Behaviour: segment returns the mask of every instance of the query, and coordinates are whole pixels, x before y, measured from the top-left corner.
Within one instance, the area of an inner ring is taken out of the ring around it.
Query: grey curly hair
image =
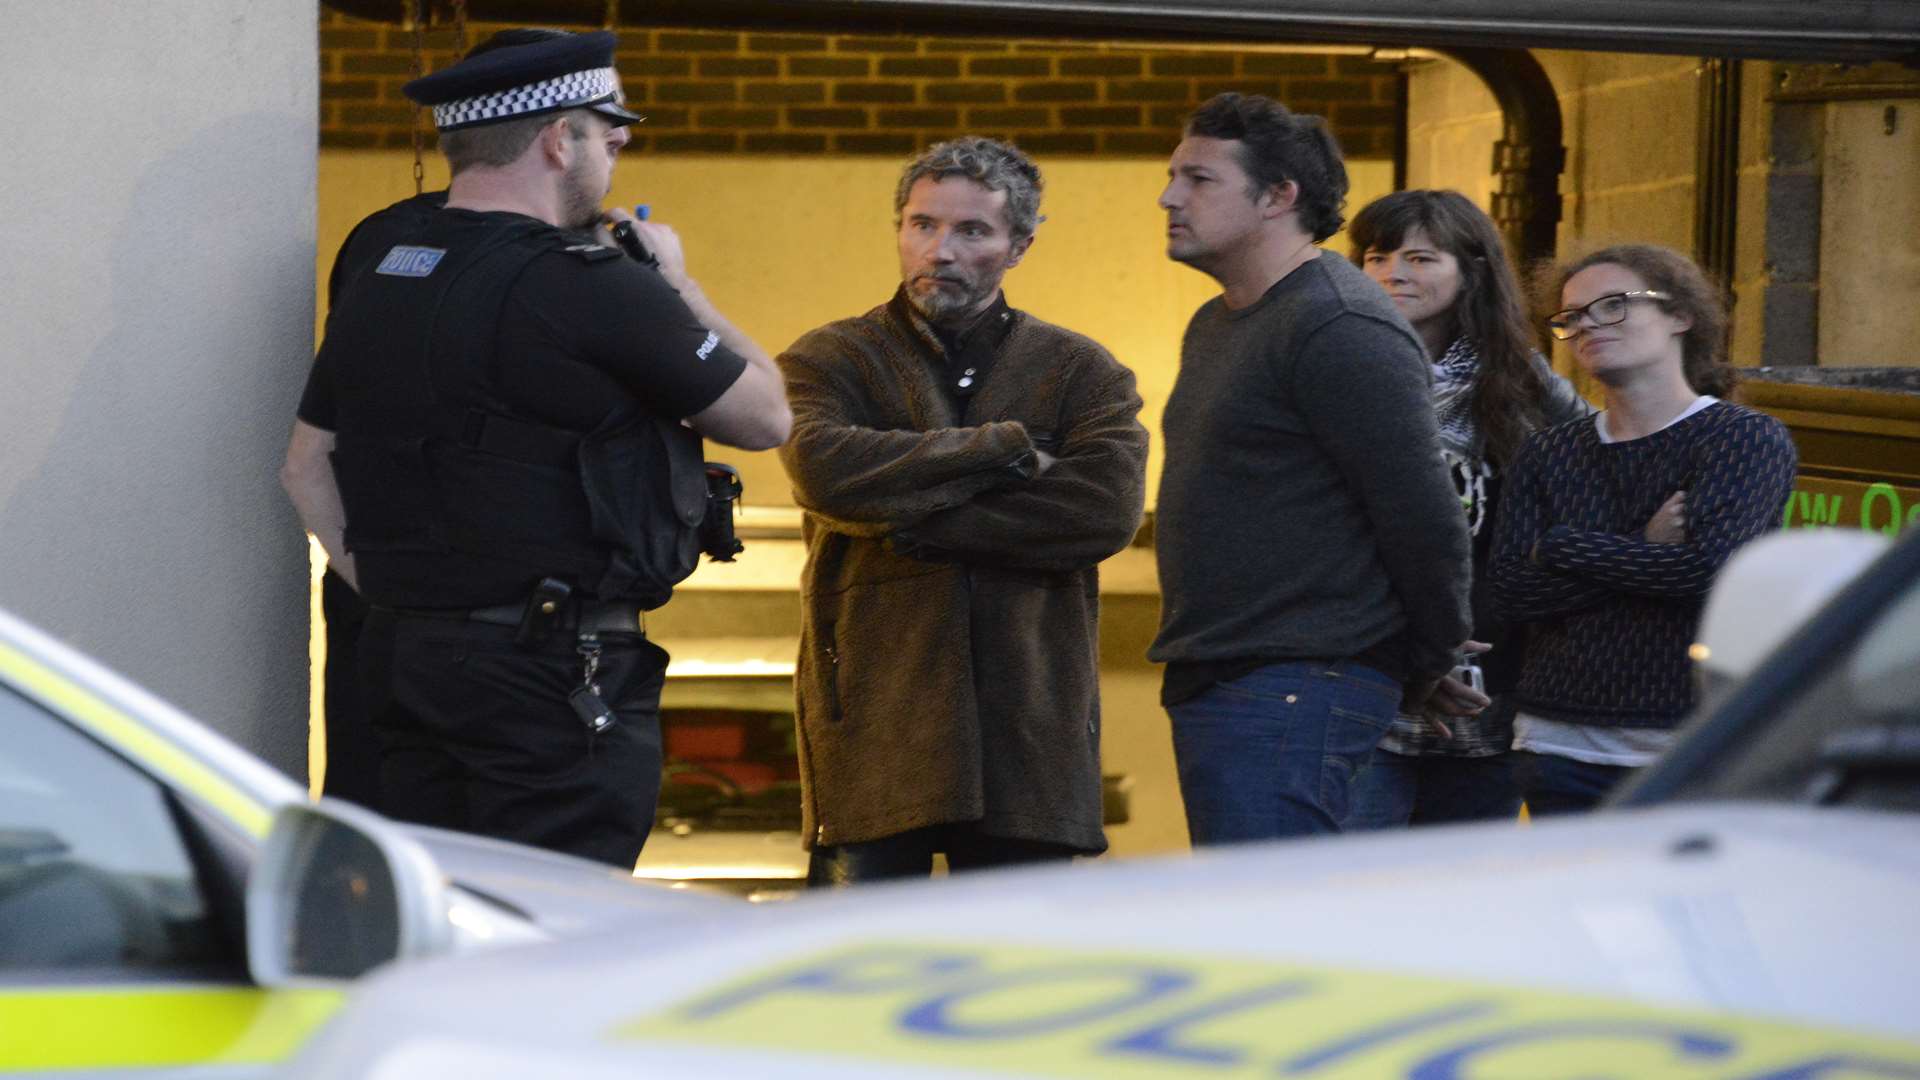
[[[1027,155],[1013,145],[985,137],[967,136],[934,144],[905,167],[897,187],[894,202],[896,229],[913,186],[922,178],[944,179],[950,176],[964,176],[991,190],[1006,192],[1006,211],[1013,238],[1021,239],[1032,236],[1041,220],[1039,208],[1044,183],[1039,169]]]

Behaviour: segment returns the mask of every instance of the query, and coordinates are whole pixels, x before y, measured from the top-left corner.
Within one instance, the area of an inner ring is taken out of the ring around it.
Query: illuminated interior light
[[[702,677],[793,676],[795,666],[792,660],[778,661],[753,659],[722,661],[708,661],[695,658],[684,660],[675,659],[670,662],[668,676],[676,678]]]

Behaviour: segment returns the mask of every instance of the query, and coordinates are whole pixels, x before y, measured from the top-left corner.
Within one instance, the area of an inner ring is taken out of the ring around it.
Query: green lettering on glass
[[[1860,522],[1861,528],[1869,531],[1877,530],[1890,537],[1900,532],[1902,517],[1902,505],[1897,490],[1883,481],[1868,487],[1863,497]],[[1883,499],[1891,510],[1884,525],[1874,525],[1876,503]]]
[[[1844,496],[1839,494],[1831,495],[1796,490],[1799,514],[1806,527],[1831,526],[1837,523],[1841,512]]]

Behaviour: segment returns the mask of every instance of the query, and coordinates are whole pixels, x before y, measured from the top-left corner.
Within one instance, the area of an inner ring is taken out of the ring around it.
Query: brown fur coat
[[[804,619],[796,679],[806,835],[811,845],[872,840],[928,825],[979,820],[989,834],[1064,844],[1090,853],[1104,850],[1099,760],[1098,563],[1128,545],[1141,519],[1148,440],[1132,373],[1091,340],[1018,312],[963,417],[937,379],[944,346],[897,295],[894,302],[811,332],[780,357],[795,418],[792,438],[781,453],[805,517]],[[1059,460],[1042,475],[1032,476],[1036,436]]]

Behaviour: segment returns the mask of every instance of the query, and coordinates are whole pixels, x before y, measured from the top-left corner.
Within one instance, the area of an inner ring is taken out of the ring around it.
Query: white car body
[[[643,930],[428,964],[372,981],[291,1071],[301,1077],[700,1076],[704,1077],[1281,1075],[1359,1077],[1827,1076],[1818,1063],[1848,1057],[1885,1066],[1858,1077],[1920,1077],[1920,830],[1910,818],[1864,811],[1697,804],[1520,827],[1497,825],[1259,845],[1200,857],[1015,872],[867,890],[715,917],[662,935]]]

